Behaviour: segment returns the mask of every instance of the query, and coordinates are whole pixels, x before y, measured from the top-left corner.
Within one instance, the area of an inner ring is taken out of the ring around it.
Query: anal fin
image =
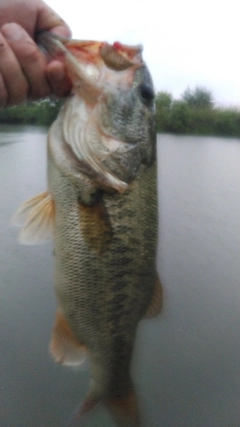
[[[56,362],[61,363],[65,365],[70,365],[72,366],[82,364],[85,358],[86,347],[78,341],[70,327],[61,311],[57,310],[55,323],[53,329],[52,337],[49,348],[50,348],[50,352]]]
[[[46,191],[28,200],[22,204],[15,214],[12,219],[12,223],[15,225],[21,225],[22,227],[19,236],[19,242],[23,244],[31,245],[43,243],[47,240],[52,236],[53,229],[55,216],[55,205],[51,194]]]
[[[162,285],[159,278],[157,277],[155,284],[153,293],[151,301],[149,306],[144,316],[144,318],[153,318],[160,314],[160,313],[162,309],[163,298],[163,294]]]

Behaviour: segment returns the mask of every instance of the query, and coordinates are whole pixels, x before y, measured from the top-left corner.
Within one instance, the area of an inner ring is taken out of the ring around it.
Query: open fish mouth
[[[144,66],[142,55],[142,45],[128,46],[117,42],[110,44],[106,42],[79,40],[70,40],[45,31],[38,32],[37,41],[44,50],[46,54],[52,58],[56,58],[64,63],[68,75],[73,85],[74,91],[83,97],[88,104],[94,103],[103,92],[119,88],[122,90],[128,90],[132,86],[136,70]]]
[[[127,189],[128,184],[135,175],[140,166],[139,156],[137,157],[139,165],[133,164],[131,173],[127,172],[125,180],[124,171],[120,171],[121,179],[115,174],[114,167],[107,167],[107,163],[114,163],[107,160],[116,155],[118,159],[122,156],[126,158],[128,151],[132,151],[139,143],[139,137],[132,136],[129,141],[122,133],[118,135],[119,118],[114,118],[111,124],[105,124],[106,118],[110,116],[109,111],[114,109],[118,102],[125,111],[128,107],[127,101],[122,102],[123,94],[128,96],[135,84],[135,72],[144,66],[142,55],[142,45],[128,46],[117,42],[110,44],[106,42],[70,40],[47,32],[39,32],[37,40],[51,58],[57,58],[65,64],[66,71],[73,85],[73,96],[67,102],[59,117],[62,126],[64,141],[70,146],[73,153],[80,163],[80,168],[84,174],[95,181],[97,180],[100,187],[106,189],[110,187],[122,193]]]
[[[37,36],[37,41],[46,51],[52,55],[58,54],[68,55],[69,51],[76,54],[77,58],[85,61],[94,62],[99,61],[98,55],[104,62],[106,66],[116,71],[122,71],[134,65],[140,65],[142,62],[142,52],[143,48],[142,45],[131,46],[123,44],[119,42],[114,42],[112,45],[106,42],[102,42],[85,40],[71,40],[46,31],[40,31]]]

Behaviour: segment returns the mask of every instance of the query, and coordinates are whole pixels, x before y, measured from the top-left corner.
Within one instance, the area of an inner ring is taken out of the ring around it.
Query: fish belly
[[[155,260],[156,256],[157,222],[156,164],[145,170],[129,185],[128,190],[123,194],[102,192],[99,200],[91,206],[83,206],[78,188],[66,178],[50,159],[49,164],[49,190],[53,196],[56,211],[54,236],[55,256],[55,288],[60,308],[78,340],[88,348],[93,358],[98,357],[113,367],[117,356],[119,377],[121,377],[120,361],[123,370],[128,370],[138,321],[142,318],[148,307],[152,297],[156,276]]]

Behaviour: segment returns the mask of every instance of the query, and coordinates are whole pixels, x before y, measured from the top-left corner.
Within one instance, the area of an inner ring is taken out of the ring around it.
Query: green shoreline
[[[167,92],[159,92],[156,96],[156,117],[157,131],[179,134],[206,135],[240,137],[240,110],[236,108],[224,108],[216,107],[211,92],[204,88],[200,87],[196,87],[192,92],[188,87],[182,95],[180,100],[174,100],[171,94]]]
[[[157,132],[162,133],[186,134],[199,135],[207,135],[240,137],[240,110],[236,108],[224,108],[216,107],[211,92],[203,87],[197,87],[192,91],[188,87],[182,95],[180,100],[175,100],[169,92],[158,92],[156,95],[156,122]],[[63,100],[56,100],[47,99],[37,102],[29,102],[18,106],[0,110],[0,124],[27,124],[48,126],[53,122],[57,115],[62,104]]]

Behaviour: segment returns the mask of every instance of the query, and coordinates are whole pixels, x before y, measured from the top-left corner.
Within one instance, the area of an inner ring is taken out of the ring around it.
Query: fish
[[[22,244],[40,244],[52,237],[54,245],[54,284],[58,306],[50,344],[50,353],[56,362],[70,366],[79,365],[88,357],[91,364],[91,377],[90,388],[77,414],[80,418],[99,403],[104,404],[119,427],[138,427],[142,424],[137,396],[131,374],[131,363],[138,324],[141,319],[155,317],[160,313],[162,306],[162,286],[156,270],[156,257],[158,228],[157,213],[157,183],[155,109],[153,82],[149,71],[142,57],[142,46],[130,46],[117,42],[113,43],[66,39],[43,31],[37,38],[46,54],[63,62],[68,77],[72,83],[72,91],[66,99],[57,118],[49,130],[47,147],[48,165],[48,189],[24,203],[14,216],[13,222],[22,226],[19,237]]]

